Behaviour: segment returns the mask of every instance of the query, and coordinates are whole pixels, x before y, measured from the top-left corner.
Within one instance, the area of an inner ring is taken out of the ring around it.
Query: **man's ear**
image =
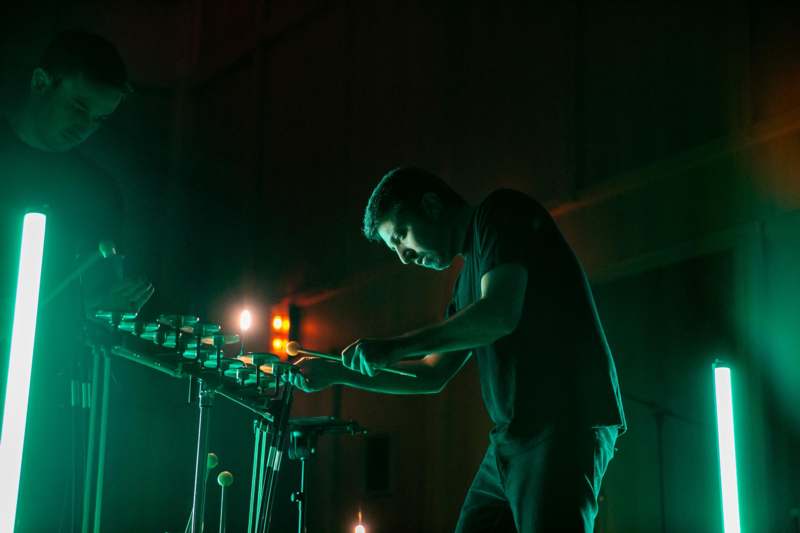
[[[438,220],[444,210],[444,205],[440,197],[435,192],[428,192],[423,195],[421,202],[421,206],[424,213],[434,220]]]
[[[54,79],[47,71],[40,67],[37,67],[33,72],[31,79],[31,89],[32,93],[40,95],[45,93],[54,85]]]

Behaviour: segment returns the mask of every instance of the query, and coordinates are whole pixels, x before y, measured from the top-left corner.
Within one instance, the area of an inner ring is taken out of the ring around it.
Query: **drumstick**
[[[304,354],[342,363],[341,362],[341,357],[321,352],[304,349],[295,341],[291,341],[286,346],[286,353],[291,356],[295,356],[299,354]],[[407,377],[416,378],[416,374],[388,367],[377,368],[381,371]]]

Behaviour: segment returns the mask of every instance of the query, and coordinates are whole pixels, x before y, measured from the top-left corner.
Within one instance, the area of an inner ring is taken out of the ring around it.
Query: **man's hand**
[[[154,293],[154,287],[146,280],[139,279],[137,280],[124,280],[116,284],[105,294],[100,296],[96,301],[88,303],[88,309],[122,312],[138,312]]]
[[[344,366],[360,373],[364,375],[372,377],[382,368],[390,365],[402,359],[402,354],[397,351],[395,341],[388,339],[360,339],[353,343],[342,351],[342,362]]]
[[[288,375],[292,385],[301,390],[307,393],[317,392],[337,383],[336,378],[338,374],[341,370],[337,363],[330,362],[322,359],[306,357],[301,359],[295,363],[295,371]]]

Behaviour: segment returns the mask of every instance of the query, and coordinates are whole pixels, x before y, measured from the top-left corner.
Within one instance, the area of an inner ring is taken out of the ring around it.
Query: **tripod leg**
[[[262,501],[263,490],[262,485],[264,476],[265,454],[267,435],[264,424],[261,420],[255,420],[254,425],[255,439],[251,488],[250,505],[248,521],[248,533],[255,533],[258,523]]]
[[[286,440],[289,418],[293,397],[293,388],[288,384],[284,389],[282,398],[279,405],[280,413],[275,419],[274,430],[267,462],[268,474],[267,476],[269,481],[266,492],[266,499],[263,520],[262,533],[268,533],[270,526],[280,468],[283,452],[286,448]]]
[[[95,497],[93,533],[100,533],[101,529],[102,505],[104,482],[104,475],[106,452],[108,421],[110,373],[111,360],[105,352],[102,359],[103,367],[102,396],[101,402],[98,451],[96,484],[95,487]]]
[[[95,448],[99,410],[98,404],[92,396],[96,393],[96,387],[99,382],[99,369],[101,361],[98,347],[92,347],[92,377],[91,386],[94,388],[89,390],[88,397],[88,401],[90,405],[90,414],[89,429],[87,439],[87,445],[86,462],[84,476],[82,507],[82,520],[81,533],[88,533],[89,529],[91,506],[92,499],[91,494],[94,478],[95,456]]]

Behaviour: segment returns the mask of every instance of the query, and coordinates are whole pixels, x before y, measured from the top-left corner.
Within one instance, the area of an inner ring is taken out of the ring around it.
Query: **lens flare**
[[[239,322],[241,331],[245,331],[249,330],[252,326],[253,318],[251,312],[246,309],[241,312]]]

